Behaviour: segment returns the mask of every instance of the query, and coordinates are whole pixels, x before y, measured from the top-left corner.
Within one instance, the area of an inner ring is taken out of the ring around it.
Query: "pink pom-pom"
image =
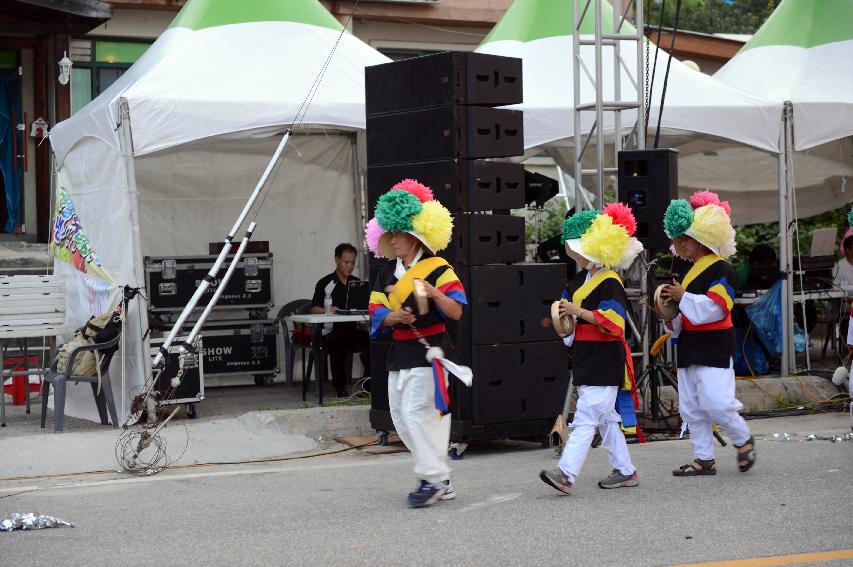
[[[376,218],[374,216],[367,224],[365,228],[365,235],[368,248],[373,253],[376,258],[384,258],[379,249],[379,243],[380,237],[386,232],[379,224]]]
[[[413,179],[405,179],[391,187],[394,190],[402,190],[410,193],[416,196],[422,203],[434,200],[434,196],[432,190],[428,187]]]
[[[613,219],[613,223],[623,227],[627,231],[629,236],[633,236],[635,234],[637,225],[635,218],[630,208],[626,205],[620,202],[616,202],[606,205],[601,212],[608,215]]]
[[[730,204],[726,201],[720,201],[719,196],[715,193],[707,190],[703,190],[695,193],[691,196],[689,201],[691,206],[694,210],[700,207],[710,204],[715,204],[722,207],[726,211],[727,215],[731,216],[731,209]]]

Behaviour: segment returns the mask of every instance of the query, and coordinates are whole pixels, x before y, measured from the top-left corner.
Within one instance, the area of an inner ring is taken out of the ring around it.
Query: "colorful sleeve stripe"
[[[453,282],[458,282],[461,288],[461,284],[458,277],[452,269],[448,267],[437,279],[435,285],[436,288],[440,289],[447,284]]]
[[[440,291],[449,297],[464,305],[467,305],[467,298],[463,286],[459,280],[449,282],[437,287]]]
[[[597,324],[605,331],[618,336],[624,335],[625,323],[625,308],[617,302],[612,300],[606,300],[599,303],[599,308],[593,311]]]
[[[733,302],[733,298],[735,294],[733,289],[725,277],[712,283],[706,295],[721,307],[727,311],[731,311],[734,304]]]
[[[564,289],[561,296],[561,300],[568,301],[570,302],[571,301],[571,297],[567,289]]]
[[[392,311],[388,308],[380,305],[370,304],[370,338],[376,338],[390,332],[390,328],[383,327],[383,322],[387,316]]]
[[[369,308],[371,324],[370,335],[373,338],[391,331],[382,327],[382,323],[391,310],[387,297],[384,293],[376,291],[372,291],[370,295],[369,304]]]

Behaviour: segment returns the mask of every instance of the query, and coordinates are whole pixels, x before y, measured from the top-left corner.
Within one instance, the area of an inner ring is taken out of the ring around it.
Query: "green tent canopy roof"
[[[343,26],[316,0],[189,0],[172,22],[170,27],[182,27],[196,30],[232,24],[271,21],[284,21],[309,24],[340,31]]]
[[[783,0],[771,15],[742,50],[771,45],[784,45],[807,48],[825,44],[853,39],[853,0]]]
[[[572,24],[573,19],[572,0],[515,0],[489,34],[483,39],[482,44],[503,40],[514,40],[524,42],[550,37],[573,35]],[[602,2],[602,33],[613,33],[613,10],[609,2]],[[581,34],[594,34],[594,6],[591,2],[581,25]],[[636,30],[627,20],[622,26],[621,33],[632,34]],[[581,11],[585,3],[581,0],[579,8]]]

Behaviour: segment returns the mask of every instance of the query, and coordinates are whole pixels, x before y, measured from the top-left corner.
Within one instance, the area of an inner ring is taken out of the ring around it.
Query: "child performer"
[[[434,199],[430,189],[414,180],[408,179],[399,183],[378,199],[375,218],[368,223],[366,230],[368,246],[377,257],[396,258],[396,262],[384,267],[377,277],[370,298],[371,338],[391,332],[393,340],[387,359],[389,407],[396,431],[414,457],[414,471],[419,480],[418,488],[408,495],[408,506],[415,508],[454,498],[456,493],[450,482],[447,454],[450,434],[449,398],[444,370],[450,369],[461,378],[458,367],[448,361],[455,356],[445,325],[445,319],[459,320],[467,301],[463,286],[447,261],[434,255],[448,245],[451,239],[452,223],[450,212]]]
[[[678,304],[681,314],[668,324],[673,330],[673,337],[677,342],[677,366],[679,405],[683,432],[689,429],[694,461],[672,472],[678,477],[716,474],[712,430],[712,423],[722,424],[736,447],[739,470],[746,473],[756,461],[755,442],[745,421],[738,412],[743,406],[735,397],[735,378],[733,360],[736,353],[735,333],[731,320],[736,272],[725,259],[735,253],[735,233],[730,220],[730,206],[711,191],[699,191],[688,200],[680,199],[671,202],[664,216],[664,229],[673,242],[675,254],[694,264],[680,284],[676,281],[662,289],[661,297]]]
[[[597,483],[602,489],[638,486],[638,473],[631,460],[615,406],[620,387],[632,391],[636,403],[636,391],[631,353],[625,338],[626,296],[622,282],[611,266],[626,270],[642,250],[642,244],[634,237],[636,222],[629,208],[621,203],[612,203],[601,211],[589,210],[580,212],[564,221],[562,238],[568,254],[584,269],[567,288],[560,306],[561,314],[569,314],[577,318],[574,333],[563,340],[571,348],[573,381],[578,387],[579,395],[570,436],[556,469],[540,471],[540,479],[566,495],[570,492],[580,472],[597,427],[602,438],[602,446],[607,450],[612,470],[611,475]]]

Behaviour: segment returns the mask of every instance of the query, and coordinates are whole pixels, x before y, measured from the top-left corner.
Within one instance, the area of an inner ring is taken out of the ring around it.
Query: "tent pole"
[[[143,256],[142,254],[138,208],[138,190],[135,178],[135,169],[133,153],[132,130],[127,99],[122,97],[119,101],[119,107],[120,119],[119,123],[120,135],[120,147],[125,166],[126,179],[130,198],[130,216],[132,232],[134,276],[138,287],[144,287]],[[141,342],[140,358],[143,365],[143,384],[151,372],[149,352],[149,340],[146,336]],[[127,390],[125,369],[122,368],[122,415],[127,415],[129,411],[127,404]],[[139,333],[141,338],[147,321],[143,308],[136,307]],[[122,345],[123,349],[127,349],[127,345]]]
[[[367,251],[363,249],[362,245],[365,240],[362,231],[367,221],[367,211],[362,190],[363,186],[361,173],[362,169],[359,164],[358,143],[358,136],[356,132],[351,135],[351,144],[353,165],[352,169],[353,177],[354,206],[356,211],[355,218],[355,242],[361,253],[359,256],[359,272],[364,275],[363,279],[370,280],[369,269],[367,259]]]
[[[782,121],[782,129],[780,133],[779,142],[780,151],[777,155],[778,167],[779,209],[779,230],[780,246],[779,263],[780,271],[783,276],[781,283],[781,312],[783,340],[781,362],[781,373],[783,377],[790,374],[795,365],[793,346],[792,298],[791,287],[792,283],[789,227],[790,223],[788,197],[788,161],[789,157],[788,146],[788,115],[787,110],[783,110]]]
[[[793,107],[791,101],[786,101],[783,108],[784,117],[785,153],[785,198],[788,239],[787,254],[786,261],[789,267],[787,271],[787,294],[784,298],[789,320],[787,342],[789,367],[793,373],[797,373],[796,358],[796,352],[794,346],[794,315],[793,286],[793,274],[790,268],[793,264],[793,254],[794,246],[792,232],[790,228],[797,220],[794,214],[793,201],[794,182],[793,175]],[[806,366],[810,367],[809,363],[807,321],[805,317],[805,302],[802,302],[804,331],[807,340],[806,347]],[[802,289],[802,274],[799,278]]]

